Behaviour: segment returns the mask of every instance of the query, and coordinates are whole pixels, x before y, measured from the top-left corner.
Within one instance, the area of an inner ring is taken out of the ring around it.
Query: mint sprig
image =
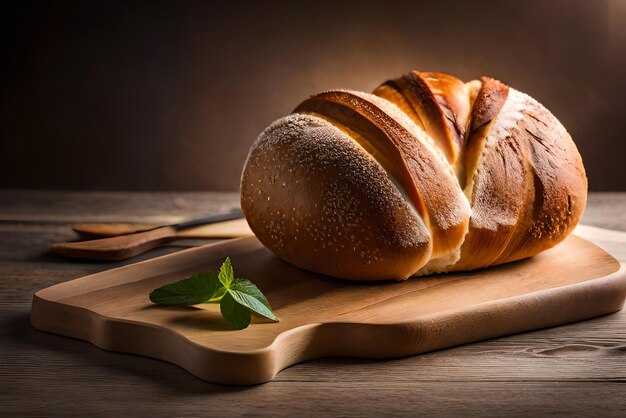
[[[218,273],[208,272],[200,273],[179,281],[162,286],[152,291],[149,296],[150,300],[157,305],[193,305],[203,303],[220,303],[220,310],[224,318],[232,328],[238,330],[247,328],[251,321],[251,315],[256,314],[274,321],[279,321],[272,311],[268,301],[256,285],[247,279],[235,278],[230,258],[226,257]]]

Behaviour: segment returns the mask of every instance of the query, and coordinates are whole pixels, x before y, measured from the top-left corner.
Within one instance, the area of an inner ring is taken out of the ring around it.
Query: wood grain
[[[155,193],[0,191],[0,388],[2,414],[8,416],[166,416],[379,416],[383,415],[474,416],[624,416],[626,409],[623,387],[626,377],[626,311],[568,325],[496,339],[400,359],[381,361],[334,358],[309,361],[286,369],[265,385],[250,387],[229,387],[208,383],[171,364],[143,357],[107,352],[85,342],[40,332],[30,326],[30,304],[34,293],[44,287],[130,263],[67,261],[47,254],[51,242],[76,239],[70,224],[77,222],[137,222],[166,223],[223,212],[237,207],[238,196],[233,193]],[[582,223],[626,232],[626,193],[591,193]],[[626,239],[622,233],[594,234],[592,229],[590,238],[626,263]],[[137,257],[142,260],[186,248],[181,246],[160,248]],[[584,351],[574,348],[581,345],[597,347]]]
[[[494,337],[582,320],[621,309],[626,293],[626,269],[621,271],[618,261],[588,241],[572,236],[559,246],[531,259],[479,271],[418,278],[398,283],[352,283],[300,270],[278,259],[253,236],[197,248],[131,266],[91,275],[39,291],[34,297],[31,316],[32,324],[42,330],[87,340],[102,348],[154,357],[177,364],[205,380],[229,384],[250,384],[268,382],[283,368],[308,359],[337,355],[353,357],[380,358],[401,357]],[[217,269],[227,255],[237,268],[236,274],[251,279],[263,290],[281,319],[279,323],[256,321],[246,330],[230,331],[222,319],[217,305],[159,308],[150,304],[147,295],[155,288],[197,272]]]

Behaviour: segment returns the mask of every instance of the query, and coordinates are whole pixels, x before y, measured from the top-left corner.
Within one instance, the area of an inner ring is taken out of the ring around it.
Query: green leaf
[[[269,304],[269,303],[258,287],[248,280],[244,279],[235,279],[231,284],[228,292],[236,302],[248,308],[252,311],[262,316],[275,321],[279,320],[273,313]]]
[[[278,321],[277,317],[273,314],[269,302],[258,288],[251,281],[244,279],[234,279],[233,268],[230,260],[227,256],[218,273],[207,272],[198,274],[174,283],[168,284],[156,289],[150,293],[150,300],[156,304],[165,305],[193,305],[208,302],[220,302],[220,310],[225,320],[230,324],[233,329],[244,329],[250,324],[252,312],[272,320]]]
[[[204,272],[176,282],[165,285],[154,290],[150,293],[149,298],[153,303],[161,305],[193,305],[205,302],[212,298],[215,293],[221,286],[220,281],[215,273],[211,272]]]
[[[250,310],[236,301],[230,293],[226,293],[222,298],[220,302],[220,310],[224,318],[234,330],[238,330],[247,328],[251,320],[251,314]]]
[[[231,288],[242,292],[254,297],[260,301],[266,307],[271,310],[270,304],[266,298],[257,286],[249,280],[240,278],[234,280],[233,285],[232,283]]]
[[[219,280],[224,287],[228,289],[230,285],[234,278],[234,275],[232,266],[231,261],[229,257],[227,257],[220,268],[219,275],[218,273]]]

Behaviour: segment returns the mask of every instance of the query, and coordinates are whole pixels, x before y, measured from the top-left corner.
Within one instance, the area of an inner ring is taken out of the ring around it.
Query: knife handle
[[[74,242],[56,243],[52,245],[53,252],[64,257],[103,260],[122,260],[130,258],[148,251],[176,238],[177,234],[176,229],[170,226],[166,226],[146,231],[125,235],[88,241]]]

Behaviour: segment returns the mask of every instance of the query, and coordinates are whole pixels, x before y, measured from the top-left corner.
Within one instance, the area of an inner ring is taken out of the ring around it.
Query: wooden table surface
[[[59,416],[78,415],[103,416],[362,416],[432,415],[524,416],[557,415],[626,416],[626,311],[584,322],[472,344],[423,355],[388,361],[374,361],[333,358],[311,361],[284,370],[269,384],[246,387],[229,387],[204,382],[173,365],[143,357],[106,352],[87,343],[37,331],[28,324],[32,294],[41,288],[127,263],[82,262],[59,259],[47,253],[50,243],[75,238],[69,227],[73,222],[128,221],[164,223],[220,212],[239,206],[236,193],[155,193],[0,191],[0,416]],[[583,223],[626,232],[626,193],[591,193]],[[188,240],[148,253],[129,262],[134,262],[202,243]],[[626,263],[626,244],[622,240],[607,241],[604,247]]]

